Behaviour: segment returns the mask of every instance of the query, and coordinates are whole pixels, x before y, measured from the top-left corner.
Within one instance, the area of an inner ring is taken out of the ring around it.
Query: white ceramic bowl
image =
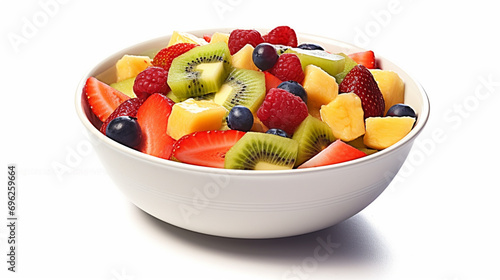
[[[76,92],[76,112],[93,141],[95,150],[109,175],[129,200],[142,210],[159,219],[176,226],[197,232],[219,236],[241,238],[274,238],[302,234],[322,229],[336,224],[356,214],[367,206],[384,191],[403,164],[416,138],[424,127],[429,115],[429,100],[422,87],[404,71],[383,57],[378,57],[379,67],[396,71],[406,83],[405,102],[416,110],[418,117],[415,127],[406,137],[394,145],[373,155],[345,163],[308,169],[281,171],[250,171],[228,170],[196,166],[165,160],[144,154],[119,144],[101,134],[93,124],[94,119],[81,92],[88,76],[96,76],[105,81],[112,82],[115,74],[113,68],[115,62],[125,54],[149,54],[162,48],[168,43],[170,36],[165,36],[127,48],[107,58],[85,74]],[[330,51],[349,53],[362,50],[351,45],[327,38],[299,34],[299,42],[318,42]],[[190,32],[199,36],[212,33],[216,30],[202,30]]]

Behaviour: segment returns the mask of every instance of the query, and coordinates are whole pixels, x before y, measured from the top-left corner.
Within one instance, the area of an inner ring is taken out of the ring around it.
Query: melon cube
[[[232,63],[233,67],[243,69],[247,69],[251,70],[260,71],[254,63],[252,57],[254,48],[251,44],[247,44],[232,56]]]
[[[151,58],[147,56],[124,55],[115,65],[116,69],[117,82],[119,82],[131,78],[136,77],[137,75],[148,67],[152,66]]]
[[[309,114],[315,117],[319,118],[320,116],[319,111],[322,105],[328,104],[336,98],[338,94],[338,85],[334,77],[329,74],[319,67],[312,64],[310,64],[305,67],[305,77],[303,82],[303,86],[307,94],[307,102]]]
[[[368,147],[380,150],[387,148],[404,138],[411,130],[414,124],[415,119],[411,117],[371,117],[366,119],[366,133],[363,139],[364,144]]]
[[[364,112],[361,104],[361,100],[355,93],[345,93],[337,96],[333,101],[326,105],[323,105],[320,110],[321,119],[329,125],[335,137],[346,142],[352,141],[365,133]]]
[[[370,71],[375,79],[382,94],[384,98],[385,104],[385,109],[384,116],[386,112],[387,114],[388,109],[394,105],[400,103],[404,103],[405,84],[398,74],[395,72],[390,70],[370,69]]]
[[[198,131],[217,130],[221,128],[222,122],[227,112],[225,108],[209,100],[195,100],[191,98],[179,103],[176,103],[173,107],[168,121],[167,134],[177,140],[187,134]]]

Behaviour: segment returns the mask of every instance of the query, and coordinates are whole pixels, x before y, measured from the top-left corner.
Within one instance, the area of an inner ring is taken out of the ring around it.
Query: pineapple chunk
[[[167,46],[167,47],[178,43],[190,43],[200,45],[204,45],[208,43],[202,38],[200,38],[192,34],[184,32],[174,31]]]
[[[354,140],[365,133],[364,113],[362,107],[360,98],[355,93],[345,93],[339,95],[331,102],[327,105],[323,105],[320,110],[321,119],[329,125],[335,137],[346,142]]]
[[[227,45],[229,38],[229,36],[230,34],[218,32],[215,32],[212,36],[210,42],[211,43],[221,42],[221,41],[226,43]]]
[[[363,139],[364,144],[368,147],[380,150],[384,149],[394,144],[406,136],[411,130],[415,121],[415,119],[411,117],[371,117],[366,119],[366,133]]]
[[[317,118],[320,118],[320,114],[319,112],[322,105],[328,104],[336,98],[338,94],[338,85],[336,82],[335,78],[330,75],[319,67],[312,64],[310,64],[305,67],[305,77],[303,82],[303,86],[307,94],[307,101],[309,114]]]
[[[147,68],[147,67],[152,66],[151,58],[147,56],[124,55],[120,60],[118,60],[115,66],[116,68],[117,82],[119,82],[137,76],[141,72]]]
[[[195,100],[191,98],[179,103],[176,103],[173,107],[168,121],[167,132],[168,135],[177,140],[187,134],[198,131],[215,130],[220,129],[224,118],[227,112],[225,108],[211,101],[205,100]]]
[[[388,70],[372,69],[370,71],[375,79],[384,98],[385,104],[385,110],[384,114],[394,105],[400,103],[404,103],[405,84],[398,74],[396,72]]]
[[[232,64],[235,68],[239,68],[252,70],[259,71],[259,70],[255,64],[254,64],[252,56],[254,48],[251,44],[247,44],[246,45],[232,56]]]

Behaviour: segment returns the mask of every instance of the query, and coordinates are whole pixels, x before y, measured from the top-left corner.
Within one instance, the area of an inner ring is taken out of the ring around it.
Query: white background
[[[498,10],[487,1],[460,2],[416,1],[252,1],[230,0],[190,1],[84,1],[27,0],[23,1],[3,1],[0,5],[0,72],[1,111],[2,120],[0,177],[4,176],[0,196],[0,251],[0,279],[9,279],[218,279],[500,279],[499,174],[499,134],[498,113],[500,88]],[[159,221],[140,211],[126,200],[107,176],[94,152],[87,149],[88,143],[74,109],[74,92],[84,73],[105,57],[127,46],[179,30],[184,31],[219,27],[270,28],[284,24],[292,26],[296,31],[329,37],[366,47],[398,64],[423,85],[431,99],[431,117],[398,177],[374,203],[357,215],[339,225],[303,236],[272,240],[242,240],[213,237],[186,231]],[[16,163],[18,170],[18,273],[7,272],[7,211],[6,198],[7,164]],[[329,239],[339,246],[325,260],[312,262],[318,238]],[[53,167],[62,165],[69,169],[62,174]],[[302,274],[289,274],[298,269]]]

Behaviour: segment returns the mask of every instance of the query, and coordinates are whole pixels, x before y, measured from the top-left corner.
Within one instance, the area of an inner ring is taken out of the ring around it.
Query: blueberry
[[[389,109],[386,114],[386,116],[401,117],[406,116],[416,118],[417,116],[415,112],[411,106],[404,104],[403,104],[399,103],[401,104],[396,104],[389,108]]]
[[[302,85],[295,81],[291,80],[289,81],[285,81],[278,85],[278,88],[283,89],[299,97],[307,104],[307,94],[305,90]]]
[[[114,119],[107,125],[106,130],[106,136],[122,144],[131,148],[136,148],[140,144],[141,140],[141,129],[137,121],[137,119],[129,116],[121,116]]]
[[[276,63],[278,59],[278,55],[276,50],[274,46],[268,43],[262,43],[258,45],[257,45],[254,50],[252,54],[252,58],[254,63],[260,70],[265,71],[273,67],[275,63]]]
[[[272,134],[287,138],[291,138],[290,137],[286,132],[281,129],[273,128],[269,129],[266,133],[268,134]]]
[[[298,46],[298,48],[306,50],[323,50],[325,49],[321,46],[317,44],[311,43],[303,43]]]
[[[236,130],[243,131],[245,132],[250,130],[252,128],[254,120],[252,112],[246,107],[241,105],[237,105],[232,108],[227,117],[227,123],[230,129]]]

